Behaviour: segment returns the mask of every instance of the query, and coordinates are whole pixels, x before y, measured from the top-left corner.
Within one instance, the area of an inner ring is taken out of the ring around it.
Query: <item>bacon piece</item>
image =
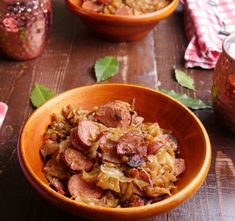
[[[65,189],[63,185],[58,179],[54,178],[50,181],[50,183],[55,190],[59,193],[63,195],[66,195]]]

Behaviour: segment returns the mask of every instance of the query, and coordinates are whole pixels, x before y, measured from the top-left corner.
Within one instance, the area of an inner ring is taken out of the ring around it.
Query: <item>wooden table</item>
[[[53,1],[54,19],[53,29],[49,45],[41,57],[35,60],[26,62],[13,62],[0,57],[0,100],[6,102],[9,106],[9,110],[0,134],[0,221],[22,220],[27,221],[62,220],[84,220],[72,216],[54,207],[39,196],[28,182],[22,172],[18,162],[16,149],[17,141],[21,127],[33,110],[29,100],[30,91],[35,82],[39,82],[51,88],[58,93],[74,87],[96,83],[91,70],[95,60],[106,55],[116,56],[120,62],[120,69],[117,75],[106,82],[119,82],[137,84],[156,89],[159,88],[174,89],[179,92],[184,92],[190,95],[201,99],[206,102],[210,102],[210,92],[213,72],[199,69],[186,70],[195,79],[197,91],[193,93],[179,87],[172,76],[172,69],[173,65],[183,69],[183,56],[187,43],[184,35],[182,13],[177,13],[163,21],[144,40],[134,43],[113,43],[100,40],[92,36],[78,18],[68,11],[63,1]],[[223,130],[215,119],[212,110],[201,110],[195,112],[205,126],[211,139],[213,150],[213,159],[209,173],[205,182],[195,195],[182,205],[167,213],[148,220],[171,220],[188,221],[197,220],[201,221],[216,220],[235,220],[235,136]]]

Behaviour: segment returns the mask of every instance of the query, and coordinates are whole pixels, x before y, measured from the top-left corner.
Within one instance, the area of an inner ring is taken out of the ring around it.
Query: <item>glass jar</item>
[[[51,6],[50,0],[0,0],[0,49],[6,56],[15,60],[27,60],[32,59],[37,57],[41,54],[47,43],[48,37],[50,31],[52,15]]]
[[[233,132],[235,133],[235,33],[226,38],[223,44],[223,50],[216,65],[215,71],[213,76],[212,97],[212,102],[214,109],[214,111],[219,120],[222,123]]]

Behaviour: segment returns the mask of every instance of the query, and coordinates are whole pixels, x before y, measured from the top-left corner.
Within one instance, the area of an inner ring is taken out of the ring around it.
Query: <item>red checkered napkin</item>
[[[5,103],[1,102],[0,103],[0,129],[2,125],[6,115],[8,108],[8,107]]]
[[[224,33],[235,33],[235,0],[181,0],[184,5],[185,13],[184,11],[185,30],[186,34],[189,41],[189,44],[185,52],[185,64],[186,68],[201,67],[206,69],[210,69],[214,68],[220,54],[222,50],[222,44],[225,37]]]

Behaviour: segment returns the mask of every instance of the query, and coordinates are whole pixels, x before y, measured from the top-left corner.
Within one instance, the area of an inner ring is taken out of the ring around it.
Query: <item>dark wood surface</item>
[[[193,93],[179,87],[172,77],[172,69],[173,65],[183,69],[183,56],[187,44],[184,33],[182,13],[176,13],[169,18],[163,21],[142,41],[133,43],[115,43],[99,40],[89,33],[79,19],[67,10],[63,1],[53,0],[54,19],[53,28],[49,44],[42,56],[37,59],[26,62],[13,62],[0,56],[0,100],[5,102],[10,106],[6,119],[0,132],[0,221],[22,220],[27,221],[62,220],[84,220],[72,216],[54,207],[38,195],[25,178],[20,168],[17,157],[17,141],[21,127],[33,110],[29,100],[30,90],[35,82],[39,82],[51,88],[57,93],[76,87],[96,83],[91,70],[96,59],[106,55],[116,56],[120,62],[120,69],[117,75],[106,82],[117,82],[137,84],[157,89],[158,88],[174,89],[179,92],[183,92],[207,102],[210,102],[210,92],[213,72],[199,69],[186,70],[195,79],[197,91]],[[147,220],[145,221],[170,220],[188,221],[195,220],[204,221],[213,220],[235,220],[235,136],[223,129],[214,117],[212,110],[201,110],[195,112],[205,126],[211,139],[213,151],[213,158],[210,170],[206,180],[197,193],[186,202],[168,213]]]

